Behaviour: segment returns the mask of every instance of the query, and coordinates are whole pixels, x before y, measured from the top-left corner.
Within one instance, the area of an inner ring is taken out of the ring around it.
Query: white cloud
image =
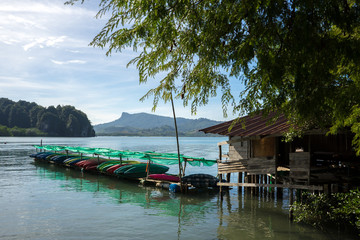
[[[26,13],[39,14],[51,14],[72,15],[76,14],[85,15],[91,17],[95,15],[97,11],[94,11],[84,8],[73,6],[68,5],[64,5],[64,1],[60,0],[47,1],[29,0],[2,0],[2,4],[0,6],[0,12],[9,12],[22,14]]]
[[[55,64],[59,65],[74,64],[85,64],[86,62],[87,61],[79,60],[75,60],[61,61],[51,60],[51,62],[53,62]]]
[[[31,81],[28,81],[21,77],[14,77],[4,76],[0,76],[0,89],[8,89],[6,90],[13,89],[18,89],[16,90],[25,89],[52,89],[52,86],[39,83]],[[1,94],[1,90],[0,92]]]
[[[23,46],[23,48],[26,52],[27,51],[31,48],[38,46],[38,47],[43,48],[44,46],[49,47],[57,47],[58,44],[63,42],[65,41],[67,37],[65,36],[53,37],[55,36],[48,36],[50,37],[42,38],[37,38],[35,39],[31,42]]]
[[[52,47],[61,42],[65,42],[66,35],[72,32],[78,25],[83,24],[82,19],[87,18],[85,19],[93,18],[96,12],[85,8],[65,5],[63,0],[43,1],[45,0],[2,0],[0,7],[0,42],[7,44],[13,44],[20,43],[25,51],[35,46],[42,47]],[[61,32],[66,32],[67,34],[61,34]],[[72,41],[70,37],[67,41]],[[45,45],[38,45],[42,43]]]
[[[1,0],[0,9],[0,58],[0,96],[15,100],[23,100],[37,103],[44,106],[55,105],[72,105],[85,112],[93,123],[109,122],[120,117],[122,112],[151,112],[152,104],[151,98],[143,102],[138,101],[150,88],[155,87],[159,82],[155,79],[150,81],[146,84],[139,85],[138,81],[139,77],[135,66],[125,67],[129,60],[139,55],[130,48],[125,49],[120,53],[116,53],[110,57],[105,57],[105,50],[87,46],[96,34],[100,32],[106,20],[98,20],[94,18],[98,9],[97,3],[99,0],[86,1],[84,5],[64,6],[64,0]],[[212,107],[203,112],[200,108],[197,117],[202,116],[201,111],[205,117],[220,115],[221,108]],[[176,100],[177,116],[190,117],[190,109],[182,107],[181,103]],[[165,115],[171,115],[171,106],[161,104],[154,114]]]

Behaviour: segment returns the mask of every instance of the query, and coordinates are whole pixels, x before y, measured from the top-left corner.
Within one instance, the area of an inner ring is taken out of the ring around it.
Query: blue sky
[[[139,100],[149,89],[157,85],[156,79],[145,84],[139,85],[137,69],[133,66],[126,67],[127,63],[138,54],[128,48],[120,53],[115,53],[110,57],[105,56],[105,50],[91,47],[88,45],[105,23],[107,19],[95,19],[98,8],[95,1],[88,1],[84,4],[64,5],[65,0],[0,0],[0,96],[16,101],[23,100],[37,103],[45,107],[52,105],[72,105],[86,113],[92,124],[97,124],[112,121],[120,117],[122,112],[137,113],[142,112],[151,113],[152,99],[141,102]],[[183,107],[181,100],[175,100],[176,113],[178,117],[195,118],[205,117],[214,120],[230,120],[232,116],[226,119],[222,115],[221,102],[219,98],[213,98],[206,107],[199,108],[197,115],[191,115],[190,107]],[[172,116],[170,104],[160,103],[154,114],[165,116]]]

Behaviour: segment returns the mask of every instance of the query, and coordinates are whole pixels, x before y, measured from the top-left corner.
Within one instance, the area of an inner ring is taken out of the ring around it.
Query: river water
[[[285,190],[283,200],[265,193],[260,197],[251,197],[235,188],[221,195],[217,192],[204,192],[193,194],[174,194],[164,189],[140,186],[136,183],[105,176],[89,174],[49,164],[36,163],[28,156],[35,152],[34,144],[40,144],[41,138],[10,138],[0,137],[0,239],[77,239],[245,239],[354,239],[350,236],[344,236],[336,233],[326,234],[304,225],[288,222],[288,203]],[[51,144],[72,146],[103,147],[121,150],[172,152],[176,152],[176,142],[174,138],[162,137],[97,137],[93,138],[43,138],[43,144]],[[216,159],[219,153],[216,143],[227,139],[215,138],[180,138],[181,153],[195,157],[204,157],[210,159]],[[216,176],[216,165],[212,167],[188,167],[186,173],[208,173]],[[171,166],[169,171],[177,174],[177,166]]]

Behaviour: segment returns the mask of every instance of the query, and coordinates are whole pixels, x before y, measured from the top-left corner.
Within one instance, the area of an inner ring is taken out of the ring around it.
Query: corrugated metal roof
[[[275,112],[272,112],[265,117],[262,113],[247,116],[240,118],[238,122],[233,126],[229,133],[229,128],[232,124],[233,120],[199,130],[206,133],[211,133],[230,136],[240,136],[244,137],[259,136],[264,136],[276,134],[281,134],[285,132],[289,129],[290,125],[287,119],[282,115],[278,116],[275,121],[270,121],[277,116]]]

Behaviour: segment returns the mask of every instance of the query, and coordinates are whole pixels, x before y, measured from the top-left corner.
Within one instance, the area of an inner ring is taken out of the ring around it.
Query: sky
[[[152,97],[140,103],[139,99],[149,90],[157,85],[158,80],[154,79],[145,84],[139,84],[138,72],[134,65],[126,66],[129,61],[139,54],[127,48],[120,53],[113,53],[109,58],[105,55],[106,49],[95,48],[88,45],[99,31],[100,32],[107,19],[96,19],[95,16],[98,10],[97,0],[86,1],[85,4],[64,5],[65,0],[0,0],[0,96],[15,101],[23,100],[36,103],[44,107],[62,105],[71,105],[87,114],[92,124],[106,123],[117,119],[121,116],[122,112],[135,113],[145,112],[165,116],[172,116],[171,104],[161,102],[155,112],[152,112]],[[223,118],[220,97],[211,99],[207,106],[199,108],[196,115],[191,115],[191,106],[184,107],[180,100],[175,99],[176,116],[195,119],[201,117],[220,121],[231,120],[234,116],[229,112],[229,118]]]

